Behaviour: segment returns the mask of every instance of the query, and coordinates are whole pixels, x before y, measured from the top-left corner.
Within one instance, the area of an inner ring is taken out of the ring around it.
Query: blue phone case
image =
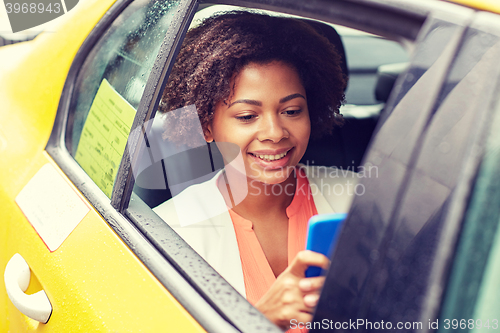
[[[341,230],[341,227],[347,215],[344,213],[335,213],[333,214],[322,214],[313,216],[309,219],[308,226],[306,249],[312,251],[321,253],[330,258]],[[311,266],[305,271],[305,276],[308,277],[320,276],[322,269],[319,267]]]

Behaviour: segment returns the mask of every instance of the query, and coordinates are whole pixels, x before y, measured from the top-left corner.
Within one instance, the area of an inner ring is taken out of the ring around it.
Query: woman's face
[[[288,65],[278,61],[274,61],[264,65],[252,63],[246,66],[231,82],[233,89],[230,96],[230,100],[220,102],[216,105],[213,122],[209,126],[206,135],[207,141],[215,140],[217,143],[228,142],[238,146],[242,154],[247,177],[269,184],[276,184],[285,181],[304,154],[307,147],[310,134],[310,122],[305,90],[295,69]],[[232,160],[221,148],[221,152],[226,160]]]

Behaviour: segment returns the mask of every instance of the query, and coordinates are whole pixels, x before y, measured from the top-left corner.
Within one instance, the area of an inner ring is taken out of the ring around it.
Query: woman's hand
[[[275,282],[268,291],[255,305],[264,315],[274,323],[284,329],[290,328],[290,322],[293,318],[298,322],[307,322],[312,320],[312,313],[319,299],[319,293],[324,283],[325,277],[317,277],[305,278],[305,270],[310,266],[317,266],[327,270],[329,265],[329,261],[327,257],[319,253],[308,251],[300,251],[291,263],[277,278]]]

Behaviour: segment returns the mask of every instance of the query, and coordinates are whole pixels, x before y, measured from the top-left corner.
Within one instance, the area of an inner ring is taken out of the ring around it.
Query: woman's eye
[[[296,109],[292,110],[287,110],[283,112],[284,114],[292,116],[293,115],[297,115],[301,113],[303,111],[300,109]]]
[[[248,122],[254,119],[255,115],[245,115],[241,116],[237,116],[236,119],[241,121],[244,122]]]

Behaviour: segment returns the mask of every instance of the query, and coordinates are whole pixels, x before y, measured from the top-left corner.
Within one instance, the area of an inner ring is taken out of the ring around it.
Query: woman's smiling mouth
[[[258,151],[250,153],[248,155],[252,156],[254,161],[263,168],[267,170],[281,169],[286,166],[289,162],[291,154],[289,154],[293,147],[285,150],[285,151],[274,153],[276,152]]]
[[[280,154],[258,154],[250,153],[250,154],[259,158],[263,160],[268,162],[271,161],[279,160],[285,157],[289,151],[289,150],[286,151]]]

